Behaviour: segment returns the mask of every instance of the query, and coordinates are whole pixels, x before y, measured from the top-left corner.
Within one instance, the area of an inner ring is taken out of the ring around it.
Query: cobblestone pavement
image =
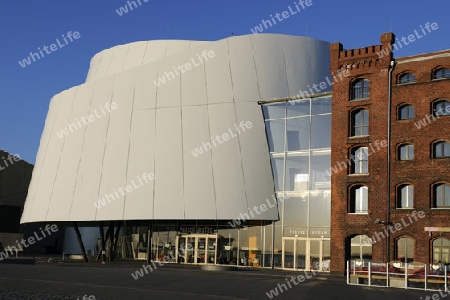
[[[76,300],[78,297],[61,294],[57,295],[50,295],[47,293],[34,292],[26,291],[11,290],[5,289],[0,289],[0,300],[22,299],[31,300],[39,299],[40,300]]]
[[[85,264],[79,263],[39,263],[35,265],[26,265],[0,264],[0,300],[28,299],[32,300],[47,299],[65,299],[69,300],[78,299],[100,300],[105,299],[167,299],[186,300],[221,299],[266,299],[271,298],[266,294],[281,285],[286,284],[292,276],[296,277],[303,272],[291,272],[275,270],[219,271],[203,271],[196,268],[191,268],[178,265],[163,265],[136,280],[131,275],[143,267],[142,263]],[[293,284],[277,296],[272,297],[278,299],[344,299],[348,300],[355,299],[379,300],[424,299],[427,295],[432,296],[434,292],[388,288],[380,288],[346,285],[345,278],[327,275],[316,275],[297,285]]]

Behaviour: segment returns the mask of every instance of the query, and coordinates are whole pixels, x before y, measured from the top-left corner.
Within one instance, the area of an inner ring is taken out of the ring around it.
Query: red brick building
[[[344,50],[340,43],[331,44],[331,74],[348,69],[350,76],[333,84],[332,122],[331,195],[332,202],[331,215],[331,272],[345,272],[346,261],[351,259],[376,262],[393,261],[431,263],[449,263],[450,257],[450,50],[394,59],[390,49],[395,48],[396,39],[392,33],[381,34],[381,44],[358,49]]]

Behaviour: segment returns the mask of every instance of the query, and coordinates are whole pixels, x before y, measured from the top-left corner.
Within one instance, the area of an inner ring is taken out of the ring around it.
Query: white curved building
[[[262,114],[272,108],[261,108],[261,102],[277,102],[272,111],[283,111],[285,120],[289,115],[279,104],[296,97],[300,91],[309,91],[313,84],[324,81],[329,72],[329,44],[312,38],[266,34],[234,37],[212,42],[184,41],[155,41],[131,43],[105,50],[94,56],[85,84],[72,88],[52,97],[21,222],[66,222],[73,221],[92,226],[100,221],[127,222],[138,227],[146,225],[152,226],[152,251],[157,251],[153,258],[159,258],[158,249],[183,252],[178,246],[189,244],[190,233],[195,239],[195,256],[207,249],[214,247],[216,254],[193,262],[217,262],[222,246],[247,252],[246,259],[250,259],[252,248],[261,255],[274,251],[275,243],[268,249],[270,233],[266,234],[266,224],[276,221],[282,225],[283,206],[272,199],[275,191],[284,193],[287,189],[277,189],[273,174],[278,181],[277,167],[271,170],[272,151],[269,144],[285,139],[285,128],[278,137],[266,136],[267,115]],[[234,219],[253,220],[247,224],[259,226],[236,230],[226,225]],[[254,239],[248,232],[246,247],[241,242],[243,231],[264,232]],[[303,171],[292,175],[297,181],[310,176]],[[146,238],[141,233],[140,243],[133,245],[145,247]],[[238,250],[235,257],[236,263],[243,262]],[[310,187],[296,184],[297,188],[309,191]],[[212,233],[215,242],[209,246]],[[161,236],[168,241],[158,243]],[[291,108],[304,107],[297,103]],[[205,239],[194,234],[205,234]],[[268,133],[278,129],[268,128]],[[314,109],[310,109],[310,121]],[[185,256],[182,261],[192,260]]]

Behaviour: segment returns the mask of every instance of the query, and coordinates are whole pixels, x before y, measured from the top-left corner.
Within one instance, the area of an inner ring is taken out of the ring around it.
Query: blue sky
[[[114,0],[102,1],[82,0],[72,1],[46,0],[40,1],[25,0],[21,1],[3,1],[0,13],[0,38],[2,46],[0,52],[0,99],[2,110],[0,118],[0,147],[34,164],[50,100],[57,93],[84,82],[92,56],[103,49],[135,41],[161,39],[214,40],[230,37],[232,31],[236,35],[252,34],[250,29],[260,24],[262,19],[268,20],[270,15],[287,11],[289,5],[294,9],[296,0],[266,0],[262,1],[246,0],[208,1],[204,0],[184,1],[172,1],[140,0],[141,4],[133,10],[119,17],[116,10],[127,4],[127,0]],[[436,22],[440,28],[395,52],[396,57],[450,49],[450,0],[423,1],[415,0],[384,0],[372,1],[340,0],[312,0],[312,5],[269,28],[263,32],[307,36],[331,42],[341,42],[345,48],[356,48],[378,44],[380,33],[393,31],[399,38],[413,33],[428,22]],[[78,31],[81,37],[23,68],[17,63],[45,45],[49,46],[70,31]]]

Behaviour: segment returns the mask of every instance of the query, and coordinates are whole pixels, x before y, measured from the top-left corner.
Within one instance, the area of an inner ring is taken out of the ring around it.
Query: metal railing
[[[449,290],[448,285],[449,277],[448,266],[443,264],[437,264],[429,265],[421,263],[407,263],[401,262],[379,263],[369,261],[357,260],[347,261],[347,284],[352,285],[361,285],[383,287],[390,287],[436,291],[442,290],[446,292]]]

